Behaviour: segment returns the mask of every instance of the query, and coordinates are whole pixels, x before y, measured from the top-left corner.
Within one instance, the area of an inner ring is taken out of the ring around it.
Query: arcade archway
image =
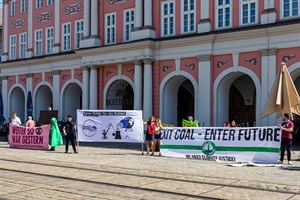
[[[70,83],[65,89],[63,93],[62,102],[62,114],[61,118],[66,120],[68,114],[73,116],[73,121],[76,121],[77,115],[77,109],[82,109],[82,92],[81,88],[78,84],[74,83]]]
[[[51,90],[48,86],[44,85],[41,85],[36,91],[34,101],[34,107],[35,117],[38,121],[40,115],[40,111],[42,110],[46,110],[49,108],[47,107],[52,107],[52,99],[53,99]]]
[[[162,118],[165,123],[173,124],[176,126],[182,126],[182,119],[186,119],[190,115],[195,116],[195,90],[191,81],[183,76],[174,76],[167,81],[163,88],[162,95]]]
[[[12,112],[16,112],[18,117],[21,119],[22,124],[26,123],[25,122],[25,107],[26,109],[25,100],[25,95],[23,91],[20,87],[15,87],[11,92],[9,102],[10,100],[10,115]]]
[[[132,86],[126,81],[124,80],[116,80],[110,85],[106,95],[106,109],[111,110],[132,110],[134,106],[134,94]]]
[[[257,87],[255,83],[252,78],[248,75],[244,73],[240,72],[234,72],[228,74],[224,76],[218,84],[216,89],[216,93],[215,100],[216,101],[215,108],[214,116],[215,120],[215,126],[221,126],[227,121],[232,120],[236,120],[240,126],[256,126],[256,119],[259,114],[259,111],[257,103]]]

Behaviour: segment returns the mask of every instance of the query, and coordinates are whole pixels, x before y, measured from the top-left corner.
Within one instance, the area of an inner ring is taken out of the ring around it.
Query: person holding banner
[[[150,148],[151,148],[153,152],[154,145],[153,147],[153,142],[155,130],[155,120],[154,116],[150,116],[148,121],[143,123],[146,124],[147,124],[146,137],[146,142],[147,154],[149,154]],[[153,155],[152,153],[151,155]]]
[[[63,143],[63,141],[58,127],[57,120],[54,116],[50,121],[51,127],[49,141],[49,145],[51,146],[50,151],[55,151],[55,147],[58,146],[62,145]]]
[[[283,121],[281,125],[279,125],[279,127],[282,131],[282,137],[280,151],[281,151],[279,164],[283,164],[285,149],[287,150],[287,154],[288,164],[291,165],[292,165],[291,158],[291,154],[292,138],[292,134],[294,126],[293,122],[289,120],[289,115],[288,113],[284,113],[283,116]]]
[[[12,114],[11,125],[17,125],[21,126],[22,123],[21,122],[20,118],[18,117],[16,112],[13,112]]]
[[[159,152],[159,156],[161,156],[160,149],[160,143],[161,135],[160,131],[162,127],[163,127],[160,119],[156,119],[155,131],[152,150],[152,154],[153,156],[156,148],[156,143],[158,146]]]
[[[34,128],[35,126],[35,122],[36,121],[32,120],[32,116],[28,116],[28,119],[25,126],[30,128]]]
[[[65,146],[65,153],[68,153],[69,141],[71,142],[74,153],[77,153],[75,145],[75,141],[76,135],[75,137],[75,132],[76,124],[75,126],[72,122],[72,116],[70,115],[67,116],[67,121],[64,125],[63,130],[65,137],[66,141]]]

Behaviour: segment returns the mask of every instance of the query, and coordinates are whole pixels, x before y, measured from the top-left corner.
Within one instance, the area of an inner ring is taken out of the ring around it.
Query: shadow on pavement
[[[300,171],[300,167],[294,167],[290,166],[292,167],[284,167],[280,168],[283,170],[294,171]]]

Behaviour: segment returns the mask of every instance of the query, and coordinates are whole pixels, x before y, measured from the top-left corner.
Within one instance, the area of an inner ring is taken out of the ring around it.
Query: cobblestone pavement
[[[8,148],[7,142],[0,142],[0,199],[83,199],[176,199],[283,199],[289,199],[293,200],[300,199],[300,151],[294,151],[292,166],[284,165],[280,167],[232,167],[212,161],[203,161],[142,155],[139,150],[96,147],[80,147],[80,154],[64,154],[64,147],[59,147],[55,152],[12,149]]]

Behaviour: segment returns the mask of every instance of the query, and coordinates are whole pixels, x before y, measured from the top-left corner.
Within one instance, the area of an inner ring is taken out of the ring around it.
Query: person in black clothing
[[[69,141],[71,141],[72,146],[74,153],[78,153],[76,152],[75,141],[75,132],[76,124],[75,126],[72,122],[72,116],[70,115],[67,116],[67,121],[64,125],[63,130],[65,137],[65,153],[68,153]]]

